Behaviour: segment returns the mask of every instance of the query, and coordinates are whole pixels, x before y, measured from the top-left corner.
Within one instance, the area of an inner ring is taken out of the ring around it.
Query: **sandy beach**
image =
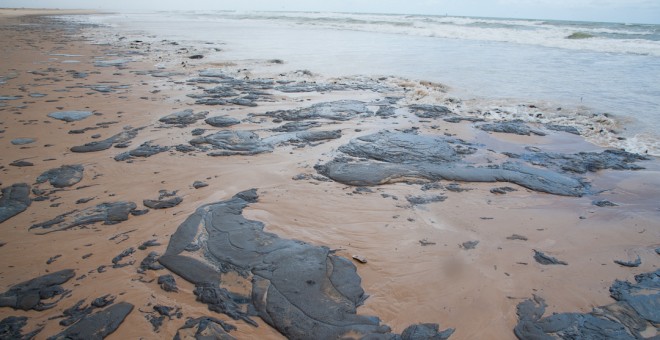
[[[617,303],[609,289],[616,280],[635,282],[635,275],[657,272],[660,261],[660,164],[655,157],[617,152],[587,142],[579,131],[540,124],[493,120],[497,107],[480,108],[453,95],[450,87],[421,80],[366,76],[326,79],[310,70],[282,73],[275,70],[283,61],[270,59],[213,63],[208,56],[223,53],[220,45],[190,46],[156,37],[126,37],[109,28],[75,23],[43,15],[91,13],[87,11],[28,11],[0,9],[0,182],[2,188],[0,234],[0,318],[26,317],[22,335],[38,330],[35,339],[66,337],[66,330],[112,308],[115,327],[108,333],[80,328],[113,339],[195,338],[195,331],[218,338],[259,339],[346,337],[424,339],[404,332],[410,325],[439,324],[439,331],[454,329],[451,339],[512,339],[521,320],[517,307],[535,296],[548,303],[544,313],[585,313]],[[75,273],[51,290],[37,284],[36,296],[22,297],[10,289],[32,279],[67,270]],[[633,337],[649,338],[659,335],[657,324],[642,314],[635,319],[640,330],[623,330]],[[179,291],[165,291],[158,280],[171,273]],[[646,289],[657,307],[660,287]],[[186,320],[212,316],[209,327]],[[230,292],[230,301],[219,299],[221,289]],[[114,304],[91,303],[104,296]],[[544,264],[543,256],[561,263]],[[197,278],[211,270],[209,280]],[[316,268],[316,259],[329,267]]]

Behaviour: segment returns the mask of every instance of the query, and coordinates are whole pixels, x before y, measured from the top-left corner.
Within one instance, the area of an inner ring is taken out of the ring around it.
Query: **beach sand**
[[[203,204],[228,200],[237,193],[256,187],[260,199],[242,212],[247,219],[262,221],[267,231],[285,239],[293,239],[335,250],[337,255],[349,259],[356,254],[369,260],[365,264],[353,261],[368,299],[357,310],[357,314],[377,316],[396,333],[415,323],[439,323],[441,328],[456,328],[452,339],[511,339],[517,322],[516,305],[536,294],[548,302],[547,312],[590,312],[593,308],[613,303],[608,290],[615,279],[632,281],[637,274],[657,270],[660,259],[655,249],[660,246],[660,166],[655,158],[635,163],[645,168],[636,171],[606,169],[580,175],[591,182],[592,191],[582,197],[567,197],[534,191],[515,184],[439,181],[440,186],[425,187],[417,179],[369,187],[368,191],[322,178],[313,167],[339,156],[338,148],[355,138],[387,129],[402,131],[414,128],[421,135],[446,135],[479,145],[479,151],[468,160],[482,165],[507,158],[501,152],[523,153],[528,145],[550,152],[603,151],[573,134],[545,129],[546,136],[524,136],[482,131],[469,121],[451,123],[435,118],[419,118],[405,107],[428,100],[428,92],[439,105],[453,102],[452,94],[431,84],[393,79],[365,79],[366,89],[290,93],[267,89],[270,94],[255,107],[231,104],[215,106],[195,104],[195,99],[185,96],[216,85],[189,82],[204,69],[219,69],[237,79],[273,77],[277,80],[317,80],[301,72],[283,75],[269,74],[269,59],[216,64],[188,57],[196,54],[223,53],[211,49],[198,51],[166,41],[136,41],[113,35],[111,28],[77,26],[32,14],[83,14],[79,12],[1,10],[0,15],[0,98],[0,156],[2,188],[24,182],[45,192],[31,193],[31,206],[0,224],[0,292],[32,278],[66,269],[75,269],[75,278],[61,285],[72,292],[47,311],[0,309],[0,316],[28,316],[24,332],[43,327],[36,339],[46,338],[65,329],[56,317],[80,300],[89,302],[107,293],[135,307],[109,339],[172,338],[188,317],[214,316],[238,327],[229,333],[237,339],[278,339],[284,336],[257,317],[258,328],[211,311],[193,296],[194,285],[175,275],[179,293],[166,292],[154,281],[169,270],[135,271],[148,252],[165,253],[170,237],[184,220]],[[158,120],[178,110],[209,111],[207,117],[225,115],[241,121],[228,129],[254,131],[262,138],[278,134],[269,130],[282,124],[271,117],[254,115],[341,100],[362,100],[374,113],[387,96],[403,97],[394,115],[386,119],[371,114],[347,120],[325,121],[317,130],[341,130],[341,138],[315,143],[278,143],[270,153],[213,157],[200,150],[177,152],[173,146],[188,144],[193,129],[202,128],[208,133],[224,130],[198,121],[184,127],[171,127]],[[104,202],[131,201],[144,210],[143,199],[157,199],[161,190],[173,191],[184,200],[173,208],[152,210],[117,224],[96,223],[43,234],[30,227],[70,211],[81,210]],[[36,178],[49,169],[76,164],[84,166],[82,181],[59,190],[46,183],[36,184]],[[142,128],[124,150],[114,147],[96,152],[72,153],[72,146],[103,140],[131,128]],[[183,316],[167,318],[156,333],[147,319],[156,304],[178,307]],[[147,143],[171,148],[154,156],[117,161],[113,157]],[[84,120],[67,122],[47,116],[57,111],[92,111]],[[250,292],[242,277],[223,273],[222,285]],[[543,265],[533,260],[534,249],[564,261],[569,265]],[[137,251],[120,262],[134,264],[112,269],[112,258],[131,247]],[[406,196],[444,196],[441,202],[410,204]],[[115,40],[115,44],[95,44],[90,31],[100,32]],[[632,268],[616,265],[613,260],[630,261],[639,256],[642,265]],[[143,242],[155,239],[161,245],[137,250]],[[491,189],[506,186],[516,189],[505,194],[492,193]],[[602,208],[591,203],[604,199],[618,205]],[[33,138],[32,143],[16,145],[10,142],[20,138]],[[115,66],[101,67],[104,61],[122,61]],[[18,160],[30,162],[32,166],[9,165]],[[203,181],[209,185],[195,190],[193,182]],[[470,241],[479,241],[473,249],[463,244]],[[388,86],[377,92],[373,84]]]

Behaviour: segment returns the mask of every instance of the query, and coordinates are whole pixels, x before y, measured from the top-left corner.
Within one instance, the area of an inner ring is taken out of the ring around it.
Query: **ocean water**
[[[555,107],[578,107],[594,114],[608,114],[623,123],[620,134],[628,139],[609,146],[626,148],[631,151],[660,155],[660,25],[434,16],[337,13],[279,12],[196,12],[127,13],[94,16],[87,19],[97,23],[109,24],[125,33],[149,35],[164,39],[201,43],[223,44],[221,58],[228,60],[280,59],[286,62],[279,67],[284,71],[305,69],[329,77],[360,75],[392,76],[447,84],[460,98],[479,98],[509,102],[513,105],[522,101],[543,102]]]

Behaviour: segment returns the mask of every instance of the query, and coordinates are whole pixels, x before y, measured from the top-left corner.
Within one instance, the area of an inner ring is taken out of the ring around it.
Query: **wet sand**
[[[245,218],[264,222],[265,230],[279,236],[329,248],[346,259],[358,254],[369,262],[354,262],[368,298],[356,313],[377,316],[396,333],[415,323],[439,323],[441,329],[456,328],[451,339],[514,338],[513,329],[517,322],[516,305],[536,293],[548,302],[548,312],[585,312],[613,302],[608,290],[614,280],[633,280],[634,275],[656,270],[660,262],[656,249],[660,246],[659,165],[656,158],[635,163],[646,169],[621,171],[609,169],[583,174],[594,190],[582,197],[568,197],[536,192],[511,183],[458,183],[459,191],[446,180],[424,192],[418,179],[369,187],[367,191],[326,179],[313,168],[341,154],[337,149],[354,139],[387,129],[403,131],[413,128],[421,135],[449,135],[481,146],[482,151],[467,157],[472,163],[485,164],[507,158],[502,152],[522,153],[528,145],[550,152],[572,153],[604,150],[572,134],[542,129],[546,136],[522,136],[478,130],[472,122],[449,123],[437,118],[420,118],[407,108],[416,103],[447,105],[458,110],[451,93],[431,84],[395,79],[341,79],[337,82],[370,84],[361,89],[291,93],[269,89],[255,107],[229,103],[216,106],[197,104],[188,95],[216,85],[189,81],[205,69],[218,69],[235,79],[273,78],[277,81],[323,80],[303,73],[269,74],[270,59],[214,64],[189,56],[223,52],[213,49],[197,50],[155,38],[142,40],[114,35],[110,28],[83,27],[36,16],[17,16],[0,12],[1,27],[0,109],[1,187],[23,182],[46,193],[32,193],[30,207],[0,224],[1,257],[0,290],[44,274],[74,268],[75,278],[61,285],[72,292],[51,309],[39,312],[0,308],[0,316],[28,316],[25,333],[44,326],[36,338],[46,338],[64,330],[56,317],[80,300],[90,301],[107,293],[136,307],[109,339],[173,337],[188,317],[214,316],[238,327],[229,334],[237,338],[279,339],[283,335],[256,316],[259,328],[210,311],[193,296],[194,285],[175,275],[179,293],[164,292],[154,280],[169,270],[135,271],[150,251],[165,253],[170,237],[184,220],[203,204],[227,200],[239,192],[256,187],[260,199],[244,210]],[[271,130],[282,123],[262,113],[306,107],[339,100],[362,100],[372,113],[347,120],[323,120],[317,131],[342,130],[341,138],[315,143],[277,144],[271,153],[211,157],[202,149],[181,153],[173,147],[190,142],[192,129],[205,128],[206,134],[227,129],[253,131],[262,138],[280,134]],[[154,210],[113,225],[97,223],[41,235],[29,226],[105,202],[127,201],[144,210],[143,199],[158,199],[159,190],[175,191],[184,200],[173,208]],[[158,122],[161,117],[186,109],[209,112],[206,117],[228,115],[241,123],[228,128],[215,128],[201,120],[181,128]],[[36,184],[36,178],[49,169],[76,164],[84,166],[82,181],[58,191],[47,183]],[[71,152],[71,147],[108,138],[130,128],[142,128],[126,147],[86,153]],[[166,319],[156,334],[147,318],[155,304],[179,307],[183,317]],[[113,158],[146,142],[171,148],[147,158],[136,157],[124,162]],[[56,111],[91,111],[92,115],[80,121],[66,122],[46,116]],[[400,97],[395,114],[384,119],[373,114],[388,96]],[[545,266],[534,261],[534,249],[569,263],[565,266]],[[136,261],[131,265],[112,269],[112,258],[131,246],[137,251],[120,262]],[[409,202],[407,196],[443,195],[444,201],[416,205]],[[248,290],[243,280],[224,273],[222,282],[235,291]],[[613,260],[633,261],[638,255],[642,265],[632,268],[616,265]],[[154,238],[160,245],[139,251],[137,246]],[[506,186],[516,190],[505,194],[491,193],[491,189]],[[598,207],[593,202],[606,199],[618,206]],[[33,143],[14,145],[10,141],[32,137]],[[20,159],[34,165],[19,167],[9,164]],[[101,66],[104,61],[126,61],[113,66]],[[113,44],[95,44],[102,35]],[[472,250],[462,244],[470,241],[479,241]],[[204,182],[209,185],[195,190],[194,181]],[[527,239],[510,239],[515,233]],[[82,134],[69,132],[88,128]]]

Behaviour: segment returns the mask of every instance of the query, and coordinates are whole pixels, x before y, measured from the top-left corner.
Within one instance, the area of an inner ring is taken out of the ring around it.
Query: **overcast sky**
[[[518,18],[605,21],[636,23],[660,23],[660,0],[116,0],[102,1],[80,0],[0,0],[0,7],[78,8],[116,10],[275,10],[298,11],[328,11],[351,12],[453,15],[466,16],[509,17]]]

